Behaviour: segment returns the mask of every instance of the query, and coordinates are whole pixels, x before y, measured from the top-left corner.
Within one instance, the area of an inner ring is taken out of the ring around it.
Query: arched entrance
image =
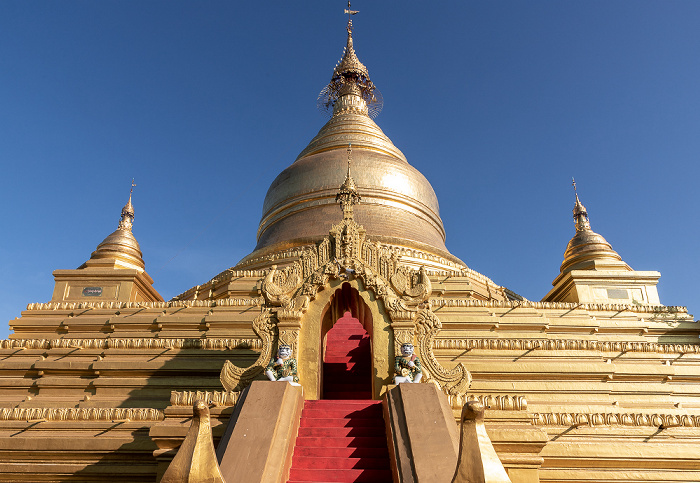
[[[359,295],[358,291],[347,283],[343,283],[334,293],[324,314],[322,322],[323,345],[322,384],[321,398],[326,399],[372,399],[372,348],[369,335],[372,327],[372,316],[369,309]]]
[[[346,311],[350,311],[352,316],[357,319],[368,333],[371,349],[371,387],[373,399],[379,399],[393,376],[394,344],[391,321],[384,306],[371,290],[366,290],[359,276],[348,280],[332,279],[318,292],[299,322],[298,362],[300,381],[304,389],[304,397],[308,400],[322,399],[323,386],[323,366],[326,335],[336,322]],[[343,297],[344,290],[347,295]]]

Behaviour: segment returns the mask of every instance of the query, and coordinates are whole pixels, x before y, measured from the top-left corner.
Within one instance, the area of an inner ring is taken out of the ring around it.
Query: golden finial
[[[586,229],[590,230],[590,225],[588,216],[587,211],[583,204],[581,203],[577,193],[577,186],[574,178],[572,176],[572,186],[574,187],[575,195],[575,205],[573,211],[573,217],[575,221],[577,231],[581,231]]]
[[[136,185],[133,177],[128,201],[126,205],[122,208],[121,213],[121,218],[118,227],[119,229],[131,231],[133,225],[134,215],[134,209],[132,203],[132,199],[133,189]]]
[[[317,107],[323,112],[334,115],[344,112],[353,112],[368,115],[373,118],[381,111],[383,103],[381,94],[371,81],[366,67],[357,56],[354,49],[352,33],[353,28],[351,17],[360,11],[352,9],[349,1],[345,12],[348,16],[347,33],[347,42],[341,59],[336,65],[330,82],[320,93],[317,100]],[[343,102],[337,102],[346,96],[351,96]]]
[[[347,7],[344,11],[348,16],[348,23],[347,30],[350,35],[352,31],[352,23],[351,16],[355,15],[360,12],[357,10],[351,10],[351,3],[352,2],[348,1]]]
[[[575,205],[573,211],[573,217],[575,222],[576,232],[568,244],[560,270],[563,273],[576,269],[589,269],[591,265],[585,265],[590,262],[597,260],[614,260],[621,262],[620,256],[614,251],[609,243],[599,234],[594,232],[591,228],[587,211],[578,196],[575,179],[571,178],[575,193]]]
[[[341,186],[336,197],[336,202],[340,204],[344,215],[344,219],[353,219],[353,206],[361,202],[361,197],[357,191],[355,183],[350,172],[352,148],[350,143],[347,150],[348,154],[348,168],[345,180]]]

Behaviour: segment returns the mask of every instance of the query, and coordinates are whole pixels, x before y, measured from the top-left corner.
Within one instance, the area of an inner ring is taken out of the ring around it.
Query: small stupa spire
[[[346,45],[341,59],[336,65],[330,82],[320,93],[317,102],[317,107],[322,111],[334,116],[349,112],[367,115],[373,118],[381,111],[383,104],[381,94],[376,88],[370,79],[366,66],[361,62],[355,53],[352,34],[353,26],[351,17],[360,12],[352,9],[349,2],[345,12],[348,16]]]
[[[575,221],[576,229],[577,232],[585,230],[591,230],[587,211],[585,207],[581,202],[578,196],[576,183],[574,178],[572,176],[572,186],[574,187],[575,195],[575,205],[573,211],[573,217]]]
[[[145,267],[139,245],[132,232],[134,217],[134,208],[132,202],[133,189],[136,185],[133,179],[132,180],[130,193],[128,201],[121,211],[121,217],[117,229],[103,240],[97,247],[86,264],[95,266],[98,265],[110,264],[117,268],[123,268],[136,269],[143,272]]]
[[[352,34],[353,27],[352,20],[352,16],[360,12],[358,11],[350,9],[350,2],[348,2],[348,7],[344,12],[348,14],[347,33],[347,40],[343,55],[340,61],[334,70],[334,75],[353,74],[366,77],[369,81],[369,74],[367,69],[359,60],[354,50]]]
[[[596,261],[599,265],[603,259],[608,266],[614,264],[617,268],[621,267],[626,270],[632,270],[621,259],[604,237],[595,232],[591,228],[587,211],[578,196],[576,182],[572,177],[572,183],[575,193],[575,203],[573,211],[573,217],[575,222],[576,232],[568,244],[560,270],[563,273],[575,269],[588,268],[591,262]]]
[[[133,177],[128,201],[126,205],[122,208],[121,213],[121,218],[118,227],[118,229],[131,231],[132,229],[134,218],[134,210],[132,202],[133,189],[136,185]]]
[[[336,202],[340,204],[345,219],[353,219],[353,206],[361,202],[361,197],[358,192],[354,181],[351,175],[351,164],[352,146],[350,143],[347,150],[348,154],[348,164],[347,173],[344,181],[340,187],[338,194],[336,196]]]

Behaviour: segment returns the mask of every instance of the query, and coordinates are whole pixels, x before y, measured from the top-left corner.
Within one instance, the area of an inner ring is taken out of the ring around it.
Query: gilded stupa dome
[[[355,220],[366,228],[367,236],[374,240],[423,250],[459,262],[445,247],[445,233],[435,192],[425,177],[407,162],[406,158],[371,118],[380,97],[369,77],[367,69],[359,60],[354,50],[351,24],[349,24],[347,42],[343,57],[334,70],[331,82],[322,92],[323,99],[319,98],[332,112],[332,117],[299,155],[293,164],[280,173],[270,186],[263,205],[263,213],[257,236],[256,252],[301,245],[322,239],[339,217],[335,197],[346,173],[347,149],[352,145],[352,171],[357,190],[362,197],[362,203],[355,207]]]
[[[560,269],[561,273],[579,269],[594,269],[598,267],[617,270],[632,270],[629,266],[623,262],[619,255],[605,238],[591,229],[587,211],[576,193],[576,199],[573,214],[576,227],[576,232],[573,238],[568,243],[563,262]]]
[[[98,246],[84,266],[96,266],[108,263],[117,268],[135,269],[141,272],[145,271],[145,266],[139,244],[132,233],[132,229],[134,217],[134,210],[130,194],[127,204],[122,208],[121,215],[117,230],[106,237]]]

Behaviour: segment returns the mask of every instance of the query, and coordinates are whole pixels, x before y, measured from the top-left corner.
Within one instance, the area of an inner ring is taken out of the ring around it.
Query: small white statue
[[[419,383],[422,377],[422,370],[420,360],[414,353],[414,346],[408,342],[401,345],[401,351],[402,355],[395,358],[395,373],[394,384],[409,383]]]
[[[269,364],[267,365],[265,373],[270,381],[286,381],[293,385],[298,386],[297,365],[296,359],[291,357],[292,349],[289,345],[280,345],[276,356],[272,358]]]

